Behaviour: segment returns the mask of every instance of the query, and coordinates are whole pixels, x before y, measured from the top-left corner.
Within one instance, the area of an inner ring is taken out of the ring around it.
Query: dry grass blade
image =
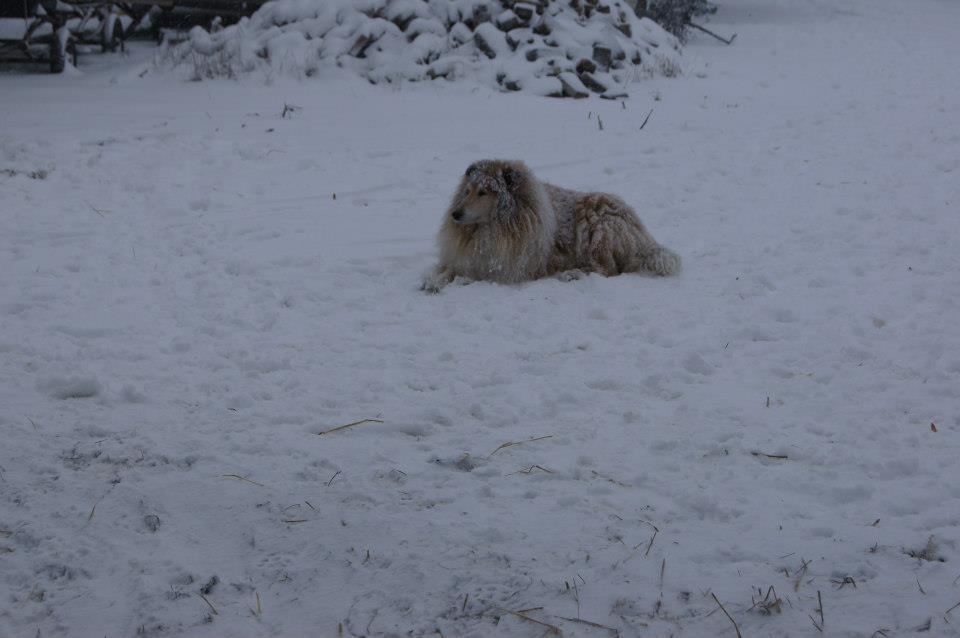
[[[341,470],[337,470],[333,476],[327,481],[326,486],[329,487],[336,478],[337,476],[341,474]]]
[[[306,522],[309,520],[307,519],[282,519],[283,524],[284,523],[301,523]]]
[[[92,507],[87,519],[88,524],[92,519],[93,518],[95,513],[96,503],[92,506]]]
[[[618,480],[602,474],[591,469],[592,476],[623,487],[630,487],[630,485]],[[644,522],[648,523],[650,522],[644,521]]]
[[[960,602],[957,603],[943,613],[946,615],[953,611],[955,609],[959,607],[960,607]]]
[[[328,430],[316,433],[318,436],[322,436],[349,428],[358,425],[368,423],[383,423],[384,421],[380,419],[374,419],[368,418],[332,428]]]
[[[849,584],[853,586],[855,590],[857,588],[857,584],[855,580],[852,576],[846,575],[842,580],[838,579],[833,579],[830,581],[834,584],[836,584],[838,589],[843,589],[843,587]]]
[[[197,595],[208,605],[214,615],[219,615],[219,613],[213,604],[208,600],[204,594],[198,593]]]
[[[645,558],[648,555],[651,549],[659,530],[656,528],[654,528],[654,532],[648,544],[644,554]]]
[[[643,130],[643,129],[647,124],[653,112],[653,109],[651,108],[639,128],[639,130]]]
[[[226,474],[221,476],[225,478],[231,478],[252,484],[263,487],[266,487],[260,483],[243,476],[235,474]]]
[[[712,596],[722,612],[724,613],[733,625],[736,633],[737,638],[742,638],[742,635],[736,622],[728,612],[716,596],[715,593],[711,592],[711,596]]]
[[[555,617],[569,622],[581,624],[592,627],[606,630],[611,632],[615,636],[619,636],[619,630],[615,628],[598,623],[579,618],[574,618],[557,616]]]
[[[823,608],[821,594],[822,593],[818,590],[817,595],[818,593],[818,610],[820,617],[821,621],[821,625],[824,625],[825,623]]]
[[[531,465],[530,467],[522,469],[511,473],[507,476],[518,474],[531,474],[534,470],[538,469],[546,473],[554,473],[553,471],[540,465]]]
[[[776,593],[775,588],[771,585],[764,596],[760,600],[755,600],[753,605],[746,611],[750,611],[756,608],[761,615],[771,615],[775,612],[779,614],[782,610],[781,606],[783,602]]]
[[[517,612],[503,608],[498,608],[504,612],[513,615],[524,620],[547,628],[550,635],[563,636],[561,629],[554,625],[534,619],[520,611]]]
[[[787,460],[789,457],[786,455],[776,455],[764,453],[756,451],[754,451],[750,454],[756,457],[762,457],[770,459],[781,460]]]
[[[799,592],[800,585],[803,578],[807,570],[808,566],[812,561],[805,561],[801,556],[801,566],[795,573],[796,578],[794,584],[794,590]]]
[[[263,615],[262,614],[262,609],[261,598],[259,592],[255,592],[256,598],[256,610],[257,616]]]
[[[518,442],[511,441],[504,443],[499,446],[488,455],[489,458],[501,450],[506,448],[520,445],[546,439],[551,438],[555,435],[547,435],[533,438],[523,441],[516,441]]]

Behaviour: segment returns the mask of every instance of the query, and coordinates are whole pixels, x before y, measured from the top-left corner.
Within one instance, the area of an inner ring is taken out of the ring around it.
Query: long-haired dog
[[[521,161],[483,160],[470,165],[463,176],[438,233],[439,263],[423,281],[422,290],[437,292],[456,278],[512,283],[554,275],[576,278],[579,273],[595,272],[608,277],[629,272],[645,271],[661,275],[675,275],[681,268],[680,256],[657,243],[631,208],[618,197],[603,193],[586,193],[558,187],[538,180]]]

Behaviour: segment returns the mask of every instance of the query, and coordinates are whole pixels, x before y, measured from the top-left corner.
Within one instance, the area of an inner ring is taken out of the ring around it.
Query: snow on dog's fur
[[[660,275],[679,273],[681,260],[677,254],[657,243],[630,207],[618,197],[604,193],[586,193],[558,187],[538,180],[521,161],[483,160],[470,165],[462,178],[438,233],[439,263],[423,282],[422,290],[437,292],[456,277],[510,283],[563,274],[573,278],[580,272],[595,272],[608,277],[628,272],[646,271]]]

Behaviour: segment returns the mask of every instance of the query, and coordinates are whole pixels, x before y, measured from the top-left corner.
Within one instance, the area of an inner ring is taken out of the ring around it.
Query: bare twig
[[[817,610],[819,613],[821,621],[821,625],[825,625],[825,621],[823,608],[821,594],[819,589],[817,593],[818,597],[818,608]]]
[[[105,218],[104,212],[111,212],[99,209],[88,203],[88,205],[93,212],[104,218]]]
[[[511,441],[504,443],[499,446],[488,455],[488,458],[492,456],[501,450],[506,448],[520,445],[541,440],[547,439],[553,437],[553,435],[547,435],[533,438],[523,441],[519,441],[515,442]]]
[[[335,427],[328,430],[316,433],[319,436],[321,436],[335,432],[358,425],[368,423],[383,423],[383,420],[379,419],[363,419],[358,421]]]
[[[547,628],[549,633],[553,635],[562,636],[562,632],[559,627],[532,618],[523,613],[523,611],[513,611],[503,608],[498,608],[504,612],[510,614],[527,621]],[[532,610],[523,610],[527,612]]]
[[[953,611],[955,609],[959,607],[960,607],[960,602],[957,603],[943,613],[946,615]]]
[[[723,613],[724,613],[734,626],[737,638],[742,638],[742,635],[736,622],[732,617],[727,611],[719,600],[716,596],[715,593],[711,592],[711,595],[714,599]]]
[[[87,518],[84,524],[84,527],[89,524],[94,516],[96,507],[99,503],[105,499],[116,486],[116,484],[114,484],[99,498],[95,501]]]
[[[231,478],[263,487],[266,487],[262,484],[248,478],[240,475],[234,474],[225,474],[220,476],[227,478]]]
[[[283,108],[281,115],[281,118],[286,118],[288,114],[292,114],[302,110],[302,107],[292,104],[284,103]]]
[[[604,629],[611,632],[615,636],[619,636],[619,631],[615,628],[598,623],[578,618],[574,618],[559,616],[554,617],[570,622],[577,623],[600,629]]]
[[[735,33],[728,39],[724,38],[709,30],[704,27],[688,21],[687,25],[692,27],[705,33],[711,36],[728,45],[732,43],[738,35]]]
[[[337,476],[341,474],[341,470],[337,470],[333,476],[327,481],[326,486],[329,487]]]
[[[918,576],[917,578],[917,582],[918,588],[921,593],[921,594],[926,595],[926,593],[923,588],[920,582]]]
[[[639,130],[643,130],[652,115],[653,109],[651,108],[639,128]]]

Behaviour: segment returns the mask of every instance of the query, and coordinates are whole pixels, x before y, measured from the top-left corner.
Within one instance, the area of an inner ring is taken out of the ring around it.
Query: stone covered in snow
[[[591,92],[607,97],[622,96],[624,85],[632,79],[659,74],[670,76],[679,73],[680,47],[678,40],[647,18],[638,18],[625,0],[273,0],[236,24],[210,34],[196,26],[185,43],[169,47],[165,56],[176,66],[189,69],[195,79],[237,75],[258,70],[301,76],[313,76],[326,65],[351,69],[374,83],[444,78],[452,80],[470,76],[503,91],[522,90],[550,96],[584,97]]]

